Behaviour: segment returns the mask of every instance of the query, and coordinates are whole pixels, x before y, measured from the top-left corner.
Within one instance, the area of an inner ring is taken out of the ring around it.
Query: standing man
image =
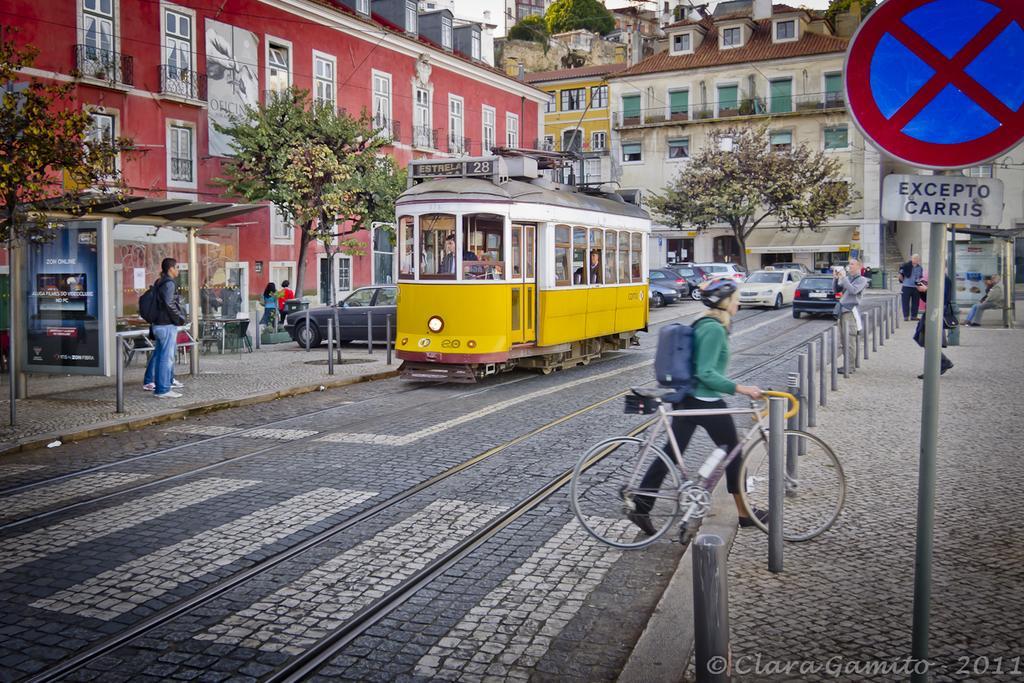
[[[898,276],[901,283],[901,296],[904,321],[914,320],[918,319],[919,306],[921,297],[916,284],[923,278],[923,269],[921,265],[919,254],[913,254],[910,260],[900,266]]]
[[[868,281],[862,274],[862,262],[855,258],[849,261],[848,268],[845,270],[840,267],[833,270],[833,275],[838,288],[843,292],[839,303],[844,313],[849,312],[853,314],[858,334],[862,329],[862,325],[859,305],[860,306],[864,289],[867,287]]]
[[[1003,287],[1000,281],[999,274],[990,276],[991,284],[986,294],[980,302],[973,305],[966,317],[966,323],[970,326],[980,326],[983,313],[985,310],[995,308],[1002,308],[1004,297]]]
[[[155,348],[148,361],[144,378],[144,389],[150,391],[158,398],[180,398],[182,394],[173,390],[184,386],[174,378],[174,356],[176,347],[178,327],[185,324],[186,320],[177,292],[175,280],[179,272],[176,260],[172,258],[164,258],[161,264],[161,275],[154,286],[157,303],[157,314],[150,328],[150,336],[155,342]]]

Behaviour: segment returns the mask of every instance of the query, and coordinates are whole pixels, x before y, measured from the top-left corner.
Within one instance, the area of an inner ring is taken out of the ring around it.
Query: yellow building
[[[627,64],[616,63],[526,74],[526,82],[548,92],[551,97],[544,111],[542,128],[545,136],[536,142],[535,147],[544,150],[582,153],[584,183],[605,183],[611,179],[611,166],[609,154],[610,129],[608,76],[625,69]],[[577,176],[581,171],[578,163],[573,170]]]

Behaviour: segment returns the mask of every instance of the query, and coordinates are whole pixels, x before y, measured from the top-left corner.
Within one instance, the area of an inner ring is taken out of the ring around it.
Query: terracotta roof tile
[[[538,83],[606,75],[616,73],[626,69],[628,65],[621,63],[597,65],[576,68],[527,73],[524,79],[528,83]]]
[[[700,45],[693,54],[672,56],[668,51],[656,54],[621,72],[610,77],[623,77],[670,71],[679,71],[813,55],[846,52],[848,39],[822,35],[805,31],[799,41],[772,43],[772,20],[759,20],[756,24],[749,41],[743,47],[724,50],[719,50],[717,30],[710,28]]]

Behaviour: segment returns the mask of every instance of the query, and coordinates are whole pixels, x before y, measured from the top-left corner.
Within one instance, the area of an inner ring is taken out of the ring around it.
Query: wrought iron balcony
[[[131,56],[92,46],[79,44],[74,46],[76,76],[104,81],[112,85],[134,86],[133,69],[133,60]]]
[[[469,155],[472,143],[472,139],[465,137],[457,136],[449,134],[447,142],[447,147],[446,151],[451,154],[462,155]]]
[[[164,65],[159,66],[161,89],[161,94],[174,96],[199,101],[207,101],[207,76],[175,65]]]
[[[397,142],[400,140],[400,122],[378,114],[373,116],[371,123],[374,129],[380,137],[388,139]]]
[[[427,126],[413,126],[413,146],[424,149],[437,149],[437,144],[438,130]]]
[[[171,157],[171,180],[175,181],[192,182],[194,178],[193,173],[193,169],[194,165],[192,159],[188,158],[181,158]]]

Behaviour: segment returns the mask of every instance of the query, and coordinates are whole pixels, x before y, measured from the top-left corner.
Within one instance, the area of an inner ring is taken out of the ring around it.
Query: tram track
[[[397,494],[294,545],[173,604],[25,679],[33,683],[57,680],[165,625],[198,609],[230,591],[307,552],[323,546],[338,535],[380,515],[401,503],[525,441],[579,417],[626,395],[629,391],[621,391],[598,400],[475,455]],[[442,573],[516,520],[542,504],[566,484],[573,471],[569,468],[556,476],[489,524],[425,567],[386,595],[360,611],[327,638],[271,676],[268,680],[299,680],[320,667],[340,650]],[[744,368],[736,376],[745,378],[768,366],[784,361],[791,354],[807,344],[802,340],[767,359]],[[654,422],[649,420],[631,433],[640,434]],[[787,333],[804,326],[798,325]]]

